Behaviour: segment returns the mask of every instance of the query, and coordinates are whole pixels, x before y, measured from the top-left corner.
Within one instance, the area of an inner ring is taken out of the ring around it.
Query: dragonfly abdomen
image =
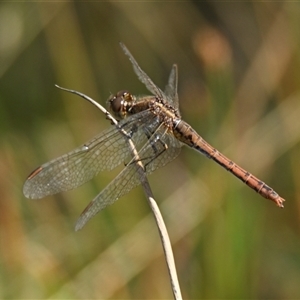
[[[278,195],[275,191],[262,181],[257,178],[253,175],[242,168],[217,150],[208,143],[189,125],[185,122],[181,120],[177,120],[176,123],[174,121],[174,135],[182,142],[193,148],[203,154],[212,159],[224,168],[257,192],[262,196],[267,199],[269,199],[276,203],[278,207],[283,207],[283,203],[285,200]]]

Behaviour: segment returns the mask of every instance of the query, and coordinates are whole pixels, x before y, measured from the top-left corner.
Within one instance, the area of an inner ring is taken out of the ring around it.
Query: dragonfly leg
[[[150,141],[150,144],[153,150],[153,155],[154,156],[145,158],[150,160],[146,162],[144,167],[147,168],[147,164],[148,165],[152,162],[162,154],[168,149],[168,145],[161,140],[159,136],[160,135],[156,135],[154,139],[155,140]],[[157,146],[160,145],[159,147]]]

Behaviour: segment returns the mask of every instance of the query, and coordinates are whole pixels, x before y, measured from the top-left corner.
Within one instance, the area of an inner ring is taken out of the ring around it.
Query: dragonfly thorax
[[[107,102],[109,107],[109,108],[116,118],[121,118],[121,119],[125,118],[134,104],[136,100],[136,98],[126,90],[121,90],[123,91],[119,91],[116,95],[110,97]]]

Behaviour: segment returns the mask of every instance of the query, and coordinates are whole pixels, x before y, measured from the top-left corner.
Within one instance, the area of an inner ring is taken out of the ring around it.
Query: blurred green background
[[[82,210],[120,171],[101,173],[92,181],[77,189],[40,200],[27,200],[22,193],[22,186],[28,174],[36,167],[75,148],[110,126],[100,111],[80,98],[55,88],[54,84],[82,91],[103,105],[111,93],[126,89],[137,95],[149,93],[136,77],[129,61],[119,46],[119,41],[124,42],[140,65],[159,87],[164,88],[173,62],[179,65],[179,95],[182,116],[211,144],[272,187],[287,200],[283,210],[261,197],[213,162],[185,146],[175,161],[158,171],[149,178],[155,196],[165,218],[173,246],[182,293],[185,299],[235,299],[300,298],[300,162],[300,5],[295,2],[213,2],[209,1],[193,2],[47,2],[17,3],[0,1],[0,231],[0,298],[100,299],[162,299],[173,298],[157,230],[141,188],[136,189],[96,216],[80,232],[74,232],[74,225]]]

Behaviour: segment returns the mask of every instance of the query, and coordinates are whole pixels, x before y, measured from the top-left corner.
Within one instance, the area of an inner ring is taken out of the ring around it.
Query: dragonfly
[[[136,97],[126,90],[119,92],[115,95],[110,96],[107,102],[111,112],[117,118],[118,122],[83,145],[64,155],[40,166],[31,173],[25,182],[23,192],[27,198],[38,199],[64,191],[72,190],[90,180],[100,172],[106,170],[111,170],[121,164],[125,165],[123,169],[88,205],[80,216],[74,230],[80,230],[90,219],[107,206],[112,204],[141,183],[140,174],[137,170],[136,165],[137,159],[143,163],[146,175],[150,174],[173,160],[178,156],[183,145],[187,145],[216,162],[262,196],[274,202],[279,207],[283,208],[284,199],[265,183],[235,163],[209,144],[187,123],[181,117],[179,109],[179,102],[177,89],[178,85],[178,69],[176,63],[172,66],[167,85],[163,91],[153,83],[147,74],[143,71],[125,45],[120,43],[121,48],[128,57],[138,78],[153,95]],[[133,156],[128,144],[129,138],[133,143],[138,153],[137,157]]]

